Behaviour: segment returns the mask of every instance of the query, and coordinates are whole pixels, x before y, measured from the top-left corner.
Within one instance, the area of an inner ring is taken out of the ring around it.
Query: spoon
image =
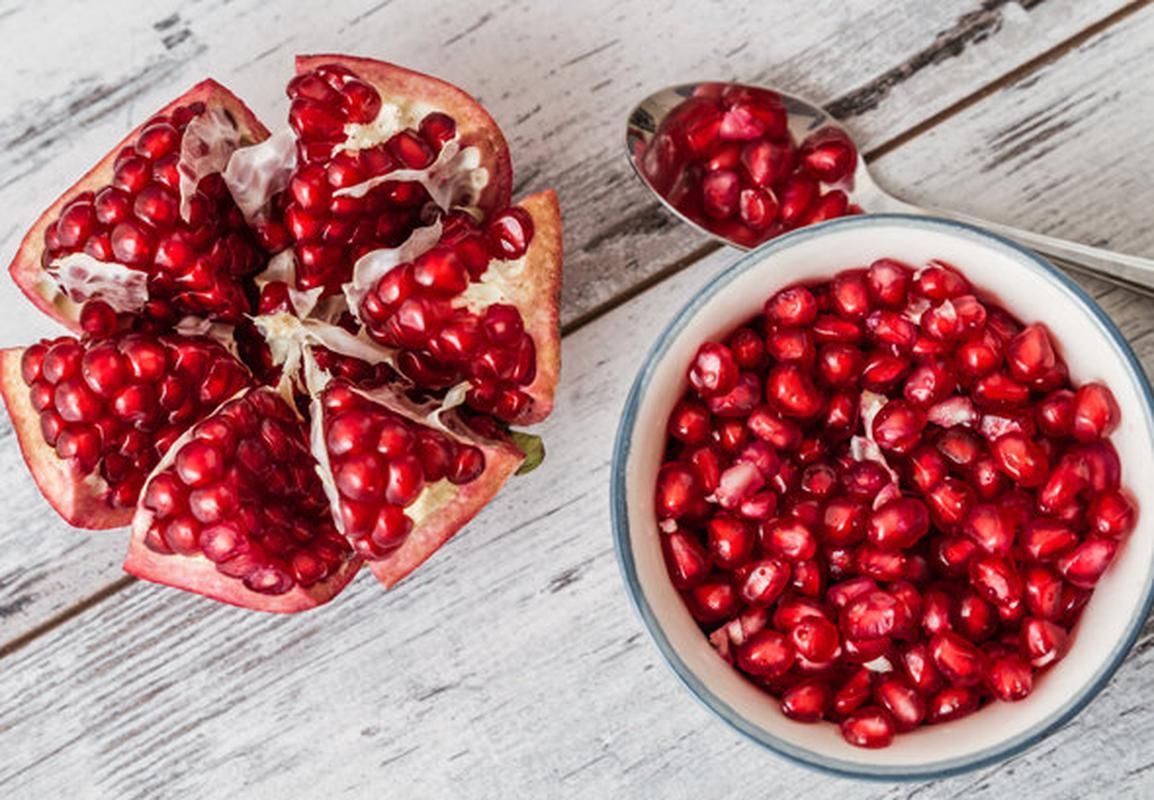
[[[882,189],[872,178],[863,158],[858,153],[853,175],[840,186],[849,194],[849,201],[869,212],[905,213],[936,216],[974,225],[1013,240],[1074,270],[1096,276],[1141,293],[1154,296],[1154,260],[1094,247],[975,218],[955,211],[922,208],[906,202]],[[668,115],[705,84],[695,83],[664,88],[644,99],[629,115],[626,134],[627,155],[634,169],[645,184],[671,212],[700,231],[727,245],[745,250],[748,246],[709,230],[677,209],[653,184],[639,162],[646,148]],[[727,83],[726,87],[776,93],[787,113],[789,133],[799,143],[809,134],[821,128],[835,128],[851,141],[850,132],[819,105],[774,89]]]

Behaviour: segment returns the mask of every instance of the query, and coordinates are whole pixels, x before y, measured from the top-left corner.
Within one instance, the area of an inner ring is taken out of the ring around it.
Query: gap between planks
[[[865,160],[871,162],[889,154],[999,91],[1013,85],[1059,59],[1088,40],[1125,20],[1151,4],[1154,0],[1136,0],[1061,41],[1045,51],[981,86],[935,114],[884,141],[862,155]],[[718,242],[708,241],[656,271],[612,298],[594,307],[562,326],[562,336],[568,336],[634,299],[656,285],[722,248]],[[91,595],[68,607],[11,640],[0,644],[0,659],[12,655],[40,637],[138,582],[136,577],[124,575]],[[837,98],[827,105],[836,105]]]

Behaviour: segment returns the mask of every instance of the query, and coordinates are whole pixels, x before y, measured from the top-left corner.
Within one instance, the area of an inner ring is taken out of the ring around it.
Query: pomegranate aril
[[[1079,388],[1075,394],[1072,424],[1073,437],[1081,441],[1093,441],[1108,436],[1118,424],[1120,413],[1116,402],[1110,389],[1101,383],[1089,383]]]
[[[853,746],[872,749],[887,747],[892,743],[896,728],[893,718],[887,711],[875,706],[866,706],[849,714],[841,723],[841,731],[844,739]]]
[[[678,530],[662,537],[662,544],[668,570],[673,583],[678,589],[689,589],[704,580],[709,573],[709,561],[705,550],[693,536],[683,531]]]
[[[1021,652],[1034,668],[1042,668],[1057,662],[1063,658],[1067,651],[1068,639],[1066,631],[1056,623],[1028,616],[1021,624]]]
[[[690,383],[702,396],[707,398],[725,395],[737,386],[739,370],[731,352],[725,345],[718,343],[706,343],[699,349],[689,372]]]
[[[947,686],[932,696],[927,703],[927,722],[932,725],[961,718],[977,710],[980,703],[980,698],[977,690],[969,686]]]
[[[808,723],[820,721],[825,715],[832,701],[832,694],[828,684],[820,680],[811,679],[794,684],[783,693],[781,699],[781,712],[795,721]]]
[[[973,686],[981,681],[983,668],[983,656],[980,650],[960,635],[951,631],[943,631],[933,636],[929,642],[930,654],[936,667],[946,679],[956,686]]]
[[[714,577],[708,579],[690,590],[690,607],[696,619],[701,622],[715,622],[729,618],[740,608],[740,600],[730,581]]]
[[[1108,490],[1092,496],[1087,508],[1087,523],[1091,531],[1100,536],[1115,539],[1123,538],[1134,528],[1136,512],[1133,504],[1125,494],[1117,490]]]
[[[753,553],[756,539],[753,531],[748,523],[726,514],[719,514],[712,518],[707,525],[707,538],[712,559],[717,566],[726,570],[736,569],[750,559]]]
[[[1112,562],[1118,547],[1118,542],[1112,539],[1089,538],[1057,558],[1056,567],[1066,581],[1079,588],[1093,588]]]

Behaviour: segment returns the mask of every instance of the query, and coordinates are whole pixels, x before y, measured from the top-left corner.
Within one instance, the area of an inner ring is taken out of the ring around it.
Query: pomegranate
[[[776,93],[758,88],[703,84],[666,116],[653,138],[638,156],[641,174],[657,192],[667,199],[679,212],[703,226],[750,248],[788,230],[860,211],[849,204],[845,189],[851,189],[859,154],[847,135],[834,125],[821,128],[797,143],[789,133],[787,111]],[[896,278],[880,269],[871,278],[871,292],[885,291],[883,299],[890,301],[899,288],[891,288]],[[858,297],[865,297],[864,273],[857,278]]]
[[[789,286],[772,293],[757,316],[699,347],[686,370],[685,389],[672,410],[654,497],[667,569],[694,619],[730,664],[779,700],[784,715],[801,722],[837,721],[846,740],[860,747],[882,747],[909,729],[963,717],[989,703],[1024,699],[1067,650],[1083,606],[1138,522],[1140,511],[1121,483],[1121,465],[1109,437],[1121,422],[1118,406],[1106,385],[1071,383],[1058,343],[1042,324],[1022,325],[951,266],[936,260],[919,270],[888,258],[814,284]],[[720,169],[741,171],[742,160],[722,134],[728,98],[694,103],[677,134]],[[816,203],[801,196],[822,173],[840,163],[832,151],[818,158],[816,146],[797,155],[809,185],[783,171],[778,226],[785,226],[791,203]],[[718,195],[707,212],[717,224],[728,201]],[[759,177],[775,174],[770,165],[754,161]]]
[[[403,579],[467,523],[516,470],[531,468],[543,455],[538,439],[508,429],[549,415],[559,370],[560,219],[555,196],[545,191],[511,206],[508,146],[494,121],[470,96],[447,83],[384,62],[334,55],[301,57],[289,87],[289,128],[272,136],[224,87],[205,81],[148,119],[48,210],[26,236],[9,271],[38,308],[79,332],[0,354],[0,386],[27,463],[48,502],[75,527],[104,528],[133,524],[126,570],[136,576],[253,609],[289,613],[322,604],[337,594],[366,561],[386,588]],[[687,533],[667,545],[687,588],[708,586],[708,564]],[[698,475],[667,472],[669,511],[693,516],[705,502]],[[701,404],[682,421],[685,442],[709,443],[713,412]],[[727,615],[738,600],[731,593],[702,591],[704,606]],[[741,503],[742,515],[768,517],[774,501]],[[730,566],[753,554],[729,543]],[[708,459],[697,458],[694,468],[707,475]]]

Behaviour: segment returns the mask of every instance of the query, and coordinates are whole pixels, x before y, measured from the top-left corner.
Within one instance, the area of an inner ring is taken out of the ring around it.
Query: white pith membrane
[[[50,298],[61,293],[77,307],[92,299],[101,299],[119,313],[138,314],[149,300],[148,272],[114,261],[100,261],[82,251],[56,258],[46,267],[40,280],[41,294]],[[177,165],[179,175],[180,217],[187,222],[190,202],[202,178],[223,170],[241,144],[241,134],[233,117],[222,109],[211,106],[187,123],[181,138],[181,153]]]
[[[222,109],[211,107],[190,120],[184,130],[181,141],[181,152],[177,167],[180,178],[180,215],[183,220],[188,221],[191,199],[204,177],[224,170],[234,152],[240,147],[241,135],[234,118]]]
[[[81,250],[55,259],[49,264],[41,281],[49,296],[61,292],[73,303],[79,306],[91,299],[102,299],[117,312],[135,314],[143,309],[149,298],[147,273],[118,262],[101,262]]]

